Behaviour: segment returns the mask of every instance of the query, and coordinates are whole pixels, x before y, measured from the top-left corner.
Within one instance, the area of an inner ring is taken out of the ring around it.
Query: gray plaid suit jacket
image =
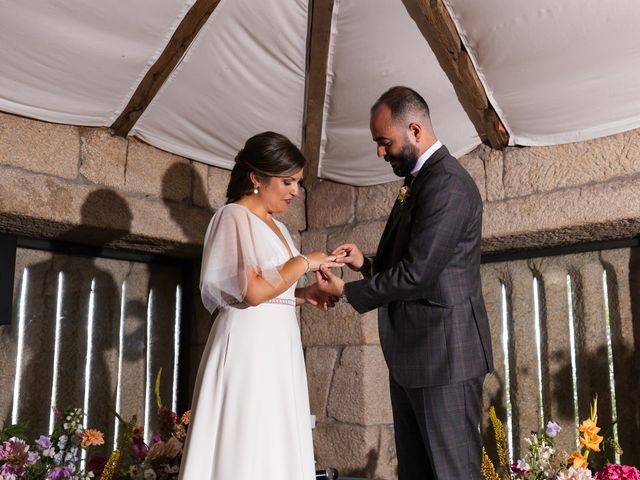
[[[396,203],[382,236],[373,265],[372,277],[345,284],[345,295],[350,303],[360,314],[378,307],[379,331],[383,352],[392,377],[402,386],[409,388],[445,385],[481,376],[493,370],[490,332],[481,289],[480,268],[480,245],[482,222],[482,201],[475,182],[444,145],[432,155],[413,181],[409,197],[402,206]]]

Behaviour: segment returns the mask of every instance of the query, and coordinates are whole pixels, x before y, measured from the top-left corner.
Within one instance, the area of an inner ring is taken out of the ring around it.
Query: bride
[[[270,131],[251,137],[236,157],[227,191],[227,204],[217,211],[211,221],[205,238],[200,283],[203,304],[212,313],[217,313],[198,371],[192,405],[192,416],[181,467],[180,480],[255,480],[272,476],[294,480],[314,480],[315,474],[307,384],[300,334],[294,306],[307,302],[324,309],[332,305],[332,299],[317,289],[316,284],[296,289],[297,281],[308,272],[317,271],[321,264],[336,266],[335,257],[319,251],[303,255],[298,252],[285,226],[271,215],[285,211],[299,193],[305,159],[299,149],[283,136]]]

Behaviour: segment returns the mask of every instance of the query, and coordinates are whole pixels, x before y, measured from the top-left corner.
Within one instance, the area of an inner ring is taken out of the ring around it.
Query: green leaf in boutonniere
[[[400,188],[397,200],[401,205],[405,205],[404,204],[409,197],[410,193],[410,189],[408,185],[404,185]]]

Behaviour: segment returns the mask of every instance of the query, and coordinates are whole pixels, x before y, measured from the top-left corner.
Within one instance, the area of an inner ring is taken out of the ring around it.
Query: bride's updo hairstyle
[[[263,182],[268,182],[271,177],[284,177],[292,175],[304,167],[305,159],[301,151],[286,137],[280,134],[272,132],[263,132],[248,139],[244,146],[235,157],[235,164],[232,170],[226,194],[227,203],[232,203],[253,191],[254,187],[250,178],[251,171]]]

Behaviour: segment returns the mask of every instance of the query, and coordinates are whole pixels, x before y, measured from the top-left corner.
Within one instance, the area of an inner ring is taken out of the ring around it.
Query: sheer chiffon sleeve
[[[269,241],[260,237],[260,232],[256,232],[254,221],[251,217],[252,213],[242,207],[235,205],[226,205],[218,210],[211,220],[205,236],[200,281],[202,301],[207,310],[212,313],[216,308],[243,303],[246,294],[249,274],[254,271],[275,288],[282,280],[279,273],[279,260],[269,245]]]

